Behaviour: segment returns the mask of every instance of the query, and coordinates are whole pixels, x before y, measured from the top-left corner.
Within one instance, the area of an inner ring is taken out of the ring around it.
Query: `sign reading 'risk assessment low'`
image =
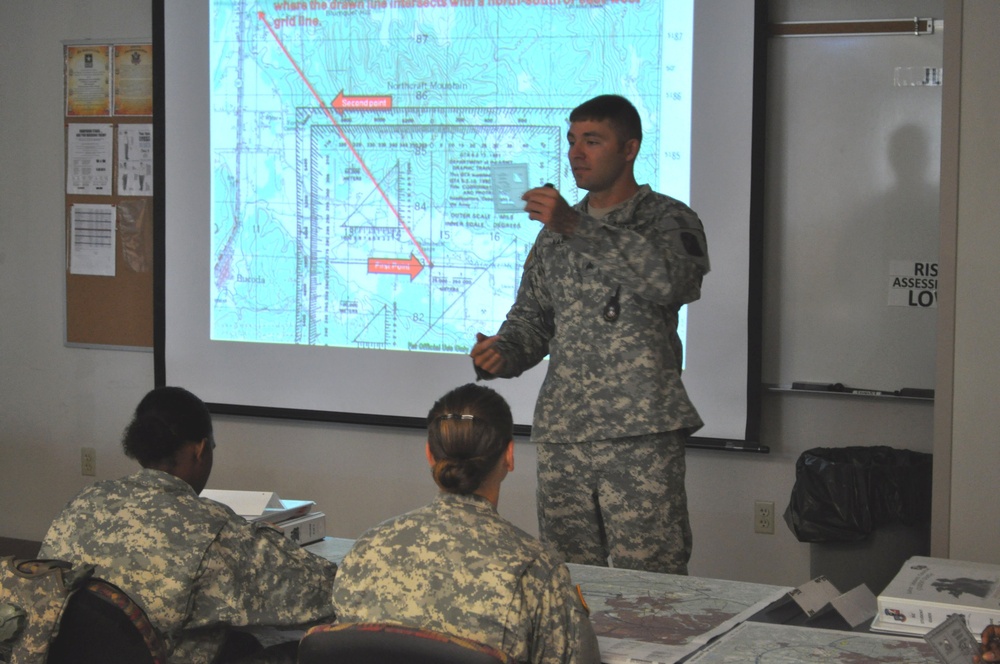
[[[917,261],[890,261],[888,301],[889,306],[897,306],[931,308],[937,308],[938,266],[937,262]]]

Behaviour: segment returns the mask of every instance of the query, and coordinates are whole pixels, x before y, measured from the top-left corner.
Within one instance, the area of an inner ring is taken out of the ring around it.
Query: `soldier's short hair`
[[[145,467],[171,459],[184,444],[213,438],[211,414],[202,400],[184,388],[166,386],[157,388],[147,393],[137,406],[132,419],[123,432],[122,443],[125,454]]]
[[[620,143],[624,144],[627,140],[636,139],[641,143],[642,139],[642,130],[641,119],[637,110],[629,100],[619,95],[606,94],[595,97],[581,104],[570,113],[570,122],[587,121],[608,121],[616,133]]]
[[[436,401],[427,416],[428,441],[435,464],[433,471],[434,479],[442,489],[453,493],[470,494],[477,490],[501,457],[513,437],[513,419],[509,406],[502,396],[490,388],[470,383],[452,390]]]

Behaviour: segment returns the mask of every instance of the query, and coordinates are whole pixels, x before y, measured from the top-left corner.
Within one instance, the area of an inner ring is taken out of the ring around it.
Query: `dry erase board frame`
[[[900,263],[912,272],[931,271],[937,260],[939,235],[938,206],[941,96],[940,85],[921,85],[910,76],[915,69],[940,68],[944,42],[939,30],[924,33],[833,35],[771,38],[768,56],[770,73],[767,120],[767,237],[765,248],[765,384],[788,385],[796,382],[839,383],[868,390],[892,392],[904,388],[933,389],[936,342],[936,309],[925,306],[928,295],[914,291],[913,306],[892,305],[892,281]],[[900,279],[936,278],[913,273]]]

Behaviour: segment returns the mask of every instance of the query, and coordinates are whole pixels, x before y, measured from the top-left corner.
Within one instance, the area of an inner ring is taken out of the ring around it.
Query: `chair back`
[[[299,664],[515,664],[508,655],[490,646],[464,638],[423,629],[380,623],[348,623],[312,627],[301,640],[298,653]]]
[[[162,664],[167,661],[164,644],[142,609],[118,587],[103,580],[96,579],[88,582],[70,597],[61,618],[57,635],[50,645],[46,664]]]

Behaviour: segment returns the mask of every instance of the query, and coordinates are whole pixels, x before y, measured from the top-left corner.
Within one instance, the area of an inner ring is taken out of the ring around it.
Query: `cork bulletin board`
[[[152,46],[148,43],[87,42],[64,42],[65,227],[66,231],[66,341],[67,345],[106,346],[146,349],[153,347],[153,303]]]

